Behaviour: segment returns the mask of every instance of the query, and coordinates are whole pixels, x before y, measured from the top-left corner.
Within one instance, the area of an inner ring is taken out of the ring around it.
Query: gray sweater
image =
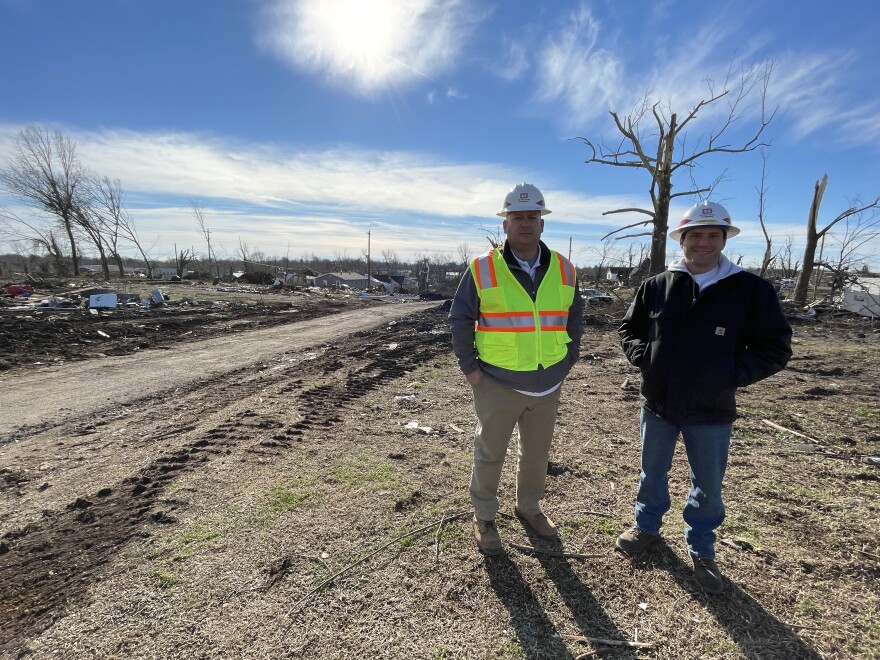
[[[468,374],[480,368],[487,375],[514,389],[531,392],[543,392],[562,382],[579,357],[580,340],[583,333],[583,301],[577,289],[568,315],[567,332],[570,338],[567,358],[547,368],[540,367],[534,371],[514,371],[481,362],[475,347],[475,324],[479,317],[479,298],[477,288],[470,270],[464,274],[452,302],[449,318],[452,336],[453,349],[463,373]],[[542,241],[540,262],[533,281],[519,265],[506,241],[502,250],[506,264],[525,291],[535,300],[538,289],[549,267],[552,253]]]

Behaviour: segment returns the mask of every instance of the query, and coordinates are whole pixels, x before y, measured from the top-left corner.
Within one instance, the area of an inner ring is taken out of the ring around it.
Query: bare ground
[[[630,524],[638,457],[636,373],[617,349],[615,328],[622,306],[589,313],[582,358],[565,386],[549,474],[546,509],[563,528],[563,546],[547,546],[508,516],[498,520],[509,554],[486,559],[473,548],[467,494],[473,424],[470,392],[452,359],[443,310],[431,309],[389,324],[325,340],[144,398],[135,405],[115,404],[46,429],[8,434],[0,452],[0,657],[277,658],[572,658],[586,653],[613,658],[880,658],[880,543],[877,532],[880,469],[858,462],[859,456],[880,454],[879,335],[862,319],[796,327],[795,356],[788,370],[741,394],[726,490],[729,517],[720,530],[719,559],[728,581],[723,595],[706,597],[692,583],[677,507],[686,495],[687,466],[678,455],[671,479],[675,504],[664,529],[666,542],[633,563],[612,550],[614,537]],[[512,512],[513,453],[506,470],[501,493],[504,512]],[[26,366],[12,366],[0,375],[4,391],[28,374]],[[556,557],[515,549],[512,544],[587,555],[593,558]],[[567,635],[650,644],[644,649],[575,640]],[[253,333],[237,335],[245,353]],[[185,354],[187,343],[166,350]]]

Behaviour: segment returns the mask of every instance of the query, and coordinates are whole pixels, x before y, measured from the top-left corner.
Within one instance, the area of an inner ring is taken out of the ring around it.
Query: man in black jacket
[[[733,264],[721,252],[728,238],[739,234],[725,208],[717,203],[704,202],[691,207],[670,237],[681,242],[684,258],[642,284],[619,329],[622,347],[629,361],[641,370],[641,471],[635,510],[635,525],[617,538],[616,548],[633,557],[658,539],[663,516],[670,507],[668,479],[677,438],[681,432],[690,467],[691,487],[684,509],[685,535],[697,583],[710,594],[723,591],[722,576],[715,562],[715,531],[725,518],[721,486],[727,463],[732,424],[736,416],[735,392],[738,387],[748,386],[783,369],[791,355],[791,329],[781,309],[771,284]]]

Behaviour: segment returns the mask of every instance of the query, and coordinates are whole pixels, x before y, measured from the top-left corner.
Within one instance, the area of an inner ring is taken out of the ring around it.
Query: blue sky
[[[204,209],[218,255],[235,254],[240,239],[269,256],[360,256],[370,231],[373,257],[391,249],[400,257],[455,255],[463,242],[473,255],[487,247],[483,227],[497,228],[495,213],[512,184],[526,180],[541,188],[553,213],[546,218],[545,241],[565,254],[571,237],[573,260],[580,265],[593,264],[602,234],[640,217],[632,215],[601,216],[604,210],[649,206],[647,173],[584,163],[590,152],[575,136],[613,143],[619,138],[608,112],[629,113],[648,93],[682,115],[707,94],[706,79],[722,86],[728,70],[774,62],[767,103],[779,110],[763,137],[768,142],[765,220],[777,246],[790,236],[800,251],[814,182],[829,173],[821,219],[830,220],[857,198],[868,200],[880,195],[880,6],[860,0],[785,2],[607,1],[333,0],[0,0],[0,163],[7,157],[21,128],[34,124],[60,130],[76,141],[82,164],[121,182],[132,215],[154,258],[171,257],[174,244],[205,249],[190,207],[193,200]],[[703,185],[727,170],[712,199],[725,204],[743,233],[729,243],[728,254],[744,254],[746,263],[757,262],[764,244],[756,218],[761,157],[752,153],[704,158],[694,176]],[[757,125],[757,97],[752,97],[728,137],[735,146]],[[687,134],[694,144],[724,121],[719,108],[700,113]],[[0,203],[25,218],[35,213],[0,193]],[[695,200],[680,197],[673,206],[672,222]]]

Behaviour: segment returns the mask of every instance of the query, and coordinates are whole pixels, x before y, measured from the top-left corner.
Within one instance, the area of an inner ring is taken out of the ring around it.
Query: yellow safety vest
[[[535,371],[539,366],[548,367],[566,358],[570,337],[567,332],[568,312],[576,293],[576,273],[572,264],[555,251],[551,251],[550,266],[539,287],[535,302],[517,280],[505,262],[501,249],[496,248],[473,260],[470,265],[480,300],[480,309],[475,331],[475,346],[482,362],[513,371]]]

